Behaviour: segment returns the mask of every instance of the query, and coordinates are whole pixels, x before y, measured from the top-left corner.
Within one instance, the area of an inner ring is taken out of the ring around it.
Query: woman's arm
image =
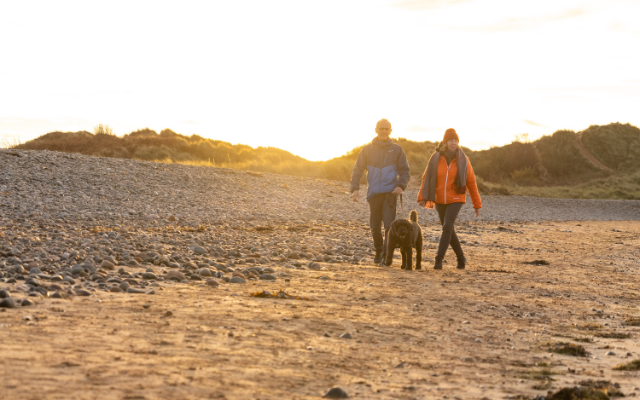
[[[470,196],[473,204],[473,206],[476,210],[476,216],[479,215],[479,209],[482,208],[482,203],[480,195],[477,187],[476,178],[472,166],[467,156],[467,180],[466,185],[469,191]]]

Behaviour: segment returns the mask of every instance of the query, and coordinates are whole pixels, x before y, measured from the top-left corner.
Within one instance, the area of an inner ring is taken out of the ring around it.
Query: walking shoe
[[[384,259],[383,256],[382,250],[376,250],[375,256],[373,262],[374,264],[378,264],[382,263]]]
[[[466,259],[463,255],[462,257],[457,258],[457,269],[465,269],[466,263]]]
[[[434,269],[441,270],[443,267],[443,258],[439,257],[436,257],[435,260]]]

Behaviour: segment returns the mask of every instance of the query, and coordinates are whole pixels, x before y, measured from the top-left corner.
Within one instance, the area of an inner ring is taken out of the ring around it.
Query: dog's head
[[[400,225],[395,231],[396,236],[403,239],[407,237],[410,233],[409,229],[404,225]]]
[[[401,239],[403,241],[407,240],[411,237],[413,226],[408,220],[404,219],[399,219],[394,221],[391,227],[393,235],[397,238]]]

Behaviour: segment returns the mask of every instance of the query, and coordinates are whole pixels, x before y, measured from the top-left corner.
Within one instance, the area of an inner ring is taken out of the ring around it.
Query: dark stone
[[[2,299],[0,302],[0,308],[15,308],[16,306],[14,300],[10,297],[9,297]]]
[[[46,288],[50,291],[56,291],[63,290],[65,289],[61,286],[57,284],[53,284]]]
[[[154,280],[157,279],[157,275],[151,272],[144,272],[146,273],[142,273],[141,277],[144,279],[150,280]]]
[[[1,291],[0,289],[0,298],[6,298],[10,297],[10,293],[6,290],[2,289]]]
[[[80,274],[84,272],[84,268],[81,266],[77,265],[73,267],[72,266],[71,273],[75,275],[76,275]]]
[[[31,306],[35,304],[34,302],[28,299],[23,299],[21,303],[21,305],[22,307]]]
[[[259,279],[261,280],[274,281],[278,279],[275,276],[267,274],[263,274],[259,276]]]
[[[91,294],[91,292],[87,290],[83,289],[76,289],[75,292],[76,295],[79,296],[90,296]]]
[[[347,332],[348,333],[345,333],[341,335],[340,334],[340,338],[346,339],[350,339],[352,338],[351,334]]]
[[[338,387],[335,387],[331,389],[322,397],[327,398],[338,398],[336,399],[345,398],[349,398],[349,396],[346,391]]]
[[[199,275],[202,276],[206,277],[210,277],[212,276],[212,272],[207,268],[204,268],[199,271]]]

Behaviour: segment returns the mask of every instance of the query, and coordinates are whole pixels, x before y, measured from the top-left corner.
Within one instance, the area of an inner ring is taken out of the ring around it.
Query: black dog
[[[417,213],[414,209],[410,215],[410,221],[405,219],[396,219],[392,223],[388,233],[386,255],[385,266],[391,266],[394,250],[399,247],[402,255],[402,269],[412,270],[412,248],[416,248],[416,270],[421,269],[421,259],[423,243],[422,231],[417,222],[418,217]]]

